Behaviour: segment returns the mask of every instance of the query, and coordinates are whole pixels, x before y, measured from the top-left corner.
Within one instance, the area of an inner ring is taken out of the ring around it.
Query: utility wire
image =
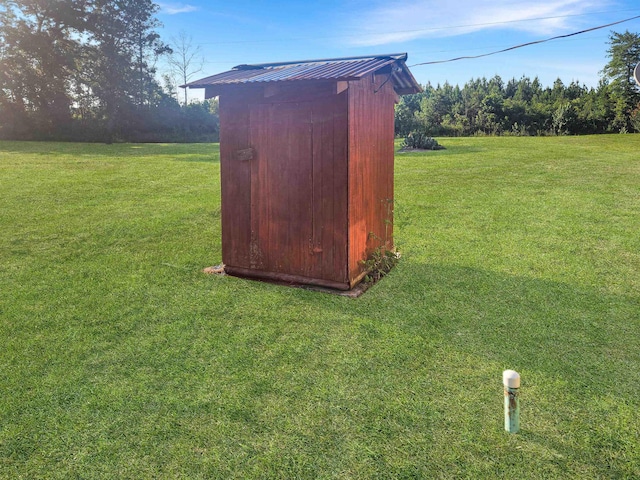
[[[410,68],[416,66],[438,64],[447,63],[461,60],[474,59],[485,57],[529,46],[543,43],[559,39],[566,38],[605,28],[640,18],[640,15],[611,23],[571,33],[525,43],[513,46],[503,49],[483,54],[472,56],[463,56],[445,60],[431,61],[414,64],[409,66]]]

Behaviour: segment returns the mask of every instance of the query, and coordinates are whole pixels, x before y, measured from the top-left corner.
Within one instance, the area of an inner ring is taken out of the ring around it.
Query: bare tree
[[[177,78],[182,84],[186,84],[196,73],[202,71],[204,63],[204,58],[198,45],[194,45],[192,37],[188,35],[185,31],[181,31],[178,36],[171,38],[171,46],[173,53],[168,57],[168,62],[172,75]],[[188,89],[184,88],[184,104],[188,103]]]

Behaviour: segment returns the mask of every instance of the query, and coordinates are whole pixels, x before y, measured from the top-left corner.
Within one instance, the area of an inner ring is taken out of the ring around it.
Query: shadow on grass
[[[273,371],[289,371],[293,378],[314,378],[307,387],[310,391],[334,378],[368,400],[353,409],[381,411],[361,419],[361,425],[372,429],[385,427],[384,418],[401,419],[419,406],[431,423],[416,428],[438,439],[428,449],[440,465],[460,465],[483,457],[499,464],[508,459],[532,466],[532,477],[566,478],[567,471],[593,478],[614,475],[630,479],[640,468],[635,416],[640,405],[637,396],[640,367],[640,341],[638,335],[640,304],[638,297],[609,294],[592,287],[512,275],[462,266],[423,264],[404,259],[392,272],[357,300],[278,286],[242,281],[236,285],[249,296],[229,303],[224,318],[236,318],[233,331],[250,329],[252,340],[241,344],[242,359],[255,359],[243,379]],[[514,437],[501,436],[502,369],[512,368],[522,373],[522,433]],[[262,314],[263,305],[249,306],[252,301],[268,291],[270,312]],[[397,401],[402,407],[392,410]]]
[[[586,387],[590,393],[615,391],[629,398],[640,379],[639,337],[634,334],[640,326],[640,299],[636,297],[616,296],[591,288],[564,283],[510,275],[458,266],[426,265],[412,263],[406,258],[387,276],[357,300],[334,300],[328,314],[371,316],[374,322],[393,322],[396,327],[422,337],[428,342],[438,337],[449,347],[502,364],[507,368],[541,371],[565,381],[576,388]],[[306,301],[327,307],[322,294],[308,293]]]

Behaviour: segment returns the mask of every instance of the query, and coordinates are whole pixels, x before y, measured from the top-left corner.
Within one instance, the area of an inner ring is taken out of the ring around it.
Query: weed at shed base
[[[385,247],[380,247],[373,252],[367,260],[361,260],[359,264],[363,265],[368,273],[364,277],[363,282],[369,284],[373,284],[377,282],[391,271],[391,269],[397,265],[401,256],[399,252],[394,249],[389,249]]]

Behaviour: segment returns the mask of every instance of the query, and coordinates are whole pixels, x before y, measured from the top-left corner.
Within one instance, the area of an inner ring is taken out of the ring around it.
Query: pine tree
[[[615,113],[614,126],[618,131],[628,131],[631,127],[631,113],[640,103],[640,89],[633,78],[633,70],[640,60],[640,35],[626,31],[622,34],[614,32],[609,36],[609,48],[607,54],[609,60],[602,72],[611,82],[612,99]]]
[[[150,0],[127,0],[123,1],[101,0],[93,0],[88,16],[90,26],[88,30],[91,40],[88,46],[86,82],[97,99],[105,122],[107,141],[111,141],[124,129],[139,127],[139,117],[144,107],[157,103],[161,90],[154,77],[155,70],[153,65],[157,56],[170,51],[155,30],[161,25],[154,16],[159,7]]]

